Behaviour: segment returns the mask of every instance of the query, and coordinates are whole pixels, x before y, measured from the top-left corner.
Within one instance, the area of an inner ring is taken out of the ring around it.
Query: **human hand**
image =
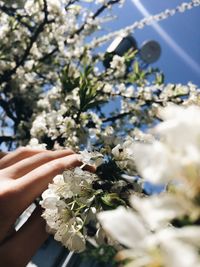
[[[79,158],[79,155],[69,149],[57,151],[38,150],[27,148],[20,148],[13,152],[9,153],[0,160],[0,266],[5,267],[22,267],[26,265],[39,247],[49,235],[45,231],[45,223],[41,216],[41,208],[37,207],[26,223],[18,231],[14,231],[14,224],[19,216],[47,187],[48,183],[52,181],[53,177],[67,169],[73,168],[82,164]],[[88,170],[95,171],[92,167],[88,166]]]

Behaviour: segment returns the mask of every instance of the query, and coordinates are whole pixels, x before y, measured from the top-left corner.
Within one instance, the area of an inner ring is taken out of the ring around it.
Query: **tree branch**
[[[17,62],[15,67],[14,68],[10,70],[6,70],[2,76],[0,76],[0,83],[4,82],[8,82],[11,78],[11,77],[16,71],[19,67],[23,65],[28,56],[33,45],[36,41],[41,32],[44,30],[45,25],[53,22],[53,20],[48,21],[48,10],[47,1],[45,0],[43,0],[44,6],[43,10],[44,16],[43,20],[39,26],[37,28],[32,36],[31,36],[29,44],[28,43],[26,50],[25,48],[24,54],[23,54],[21,59]]]
[[[111,0],[101,6],[93,15],[91,18],[94,19],[100,15],[109,5],[113,5],[119,2],[121,0]],[[87,26],[87,22],[85,21],[80,27],[80,28],[75,31],[70,37],[73,38],[74,35],[79,34],[84,30],[85,26],[86,24]]]
[[[115,116],[110,117],[103,119],[102,118],[103,123],[111,121],[113,122],[117,120],[118,119],[120,119],[128,115],[130,115],[134,112],[130,111],[128,112],[121,113]]]
[[[15,137],[9,136],[0,136],[0,144],[4,142],[16,141],[14,140],[16,140]]]
[[[33,30],[33,26],[32,28],[29,24],[24,21],[23,20],[24,17],[28,17],[27,16],[23,16],[19,14],[16,14],[17,9],[16,9],[12,7],[8,7],[4,5],[1,5],[0,8],[0,10],[9,16],[13,17],[21,24],[27,28],[28,28],[28,29],[31,33]]]
[[[43,1],[44,5],[43,11],[44,13],[44,18],[42,22],[35,31],[33,35],[31,36],[29,45],[27,47],[25,50],[24,54],[21,59],[17,64],[13,70],[15,72],[19,66],[23,65],[23,64],[27,58],[31,49],[33,45],[36,41],[41,32],[43,31],[46,24],[49,23],[48,18],[48,12],[47,1],[45,0]]]
[[[44,55],[44,56],[37,61],[42,62],[49,58],[51,56],[58,51],[58,47],[55,47],[52,51]]]
[[[71,5],[75,3],[76,2],[78,1],[76,0],[70,0],[65,6],[65,10],[67,11],[70,6]]]
[[[4,100],[1,98],[1,95],[0,97],[0,106],[3,108],[6,113],[7,116],[15,122],[17,122],[17,119],[10,110],[9,108],[9,104]]]

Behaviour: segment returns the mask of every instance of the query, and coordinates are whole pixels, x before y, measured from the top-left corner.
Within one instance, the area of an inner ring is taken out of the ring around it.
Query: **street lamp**
[[[138,50],[138,55],[140,60],[141,59],[145,65],[151,64],[158,60],[160,58],[161,52],[161,48],[158,42],[154,40],[145,41],[142,45],[141,48],[138,48],[137,42],[133,36],[132,35],[128,35],[124,37],[118,37],[114,39],[114,40],[107,49],[106,53],[105,54],[105,58],[103,62],[103,64],[105,68],[109,68],[114,55],[122,56],[131,49],[133,51]]]

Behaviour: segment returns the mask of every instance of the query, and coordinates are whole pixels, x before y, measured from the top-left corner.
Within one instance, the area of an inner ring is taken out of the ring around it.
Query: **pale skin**
[[[26,148],[20,148],[15,151],[7,154],[0,153],[0,266],[5,267],[24,267],[29,262],[31,258],[44,241],[47,239],[48,235],[45,230],[45,223],[41,216],[41,208],[37,207],[26,223],[16,232],[14,228],[15,221],[23,211],[46,189],[48,185],[56,175],[62,173],[65,169],[69,169],[82,165],[79,155],[68,149],[56,151],[50,151]],[[94,167],[87,166],[88,171],[94,171]]]

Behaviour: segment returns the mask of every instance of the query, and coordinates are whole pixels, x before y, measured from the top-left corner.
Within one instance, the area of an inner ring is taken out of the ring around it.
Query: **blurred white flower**
[[[120,207],[115,210],[102,212],[97,215],[104,229],[116,240],[121,244],[128,248],[128,250],[120,251],[119,255],[120,259],[125,259],[129,260],[128,267],[160,266],[165,267],[175,267],[180,266],[189,267],[200,266],[200,257],[198,253],[200,246],[200,228],[195,226],[190,226],[179,229],[174,229],[172,226],[161,230],[154,233],[149,229],[147,224],[143,220],[136,212],[129,210],[123,207]]]
[[[141,198],[137,196],[131,196],[130,202],[132,207],[136,210],[143,220],[149,227],[152,230],[160,229],[168,226],[171,221],[176,218],[181,218],[187,215],[191,215],[191,217],[199,216],[199,209],[186,198],[180,195],[176,195],[168,193],[161,193],[163,194],[147,197]]]
[[[172,105],[160,110],[160,115],[164,121],[156,126],[152,131],[154,135],[160,138],[160,141],[155,141],[150,144],[143,144],[139,143],[134,145],[133,150],[135,161],[138,169],[142,176],[147,180],[154,183],[167,183],[174,179],[177,185],[181,184],[183,186],[187,189],[188,194],[192,196],[198,192],[200,188],[199,178],[200,162],[200,108],[196,106],[183,107]]]
[[[139,172],[141,173],[142,177],[149,181],[153,183],[166,183],[171,179],[177,177],[176,175],[178,175],[180,170],[179,165],[179,161],[177,166],[177,161],[175,157],[175,154],[171,153],[166,146],[162,143],[158,141],[156,141],[151,144],[140,144],[142,143],[135,144],[132,150],[132,153],[134,153],[134,157],[136,166]]]
[[[97,216],[105,231],[106,231],[115,239],[127,247],[131,248],[136,247],[136,245],[144,239],[147,233],[146,228],[145,228],[141,219],[137,214],[123,207],[119,207],[119,208],[109,211],[105,211],[98,214]]]
[[[181,150],[182,153],[187,152],[188,146],[196,146],[196,149],[200,149],[200,108],[197,106],[193,106],[183,107],[171,104],[165,108],[160,110],[160,117],[165,121],[161,123],[154,129],[155,133],[160,135],[168,145],[172,147],[175,145],[175,151]]]

